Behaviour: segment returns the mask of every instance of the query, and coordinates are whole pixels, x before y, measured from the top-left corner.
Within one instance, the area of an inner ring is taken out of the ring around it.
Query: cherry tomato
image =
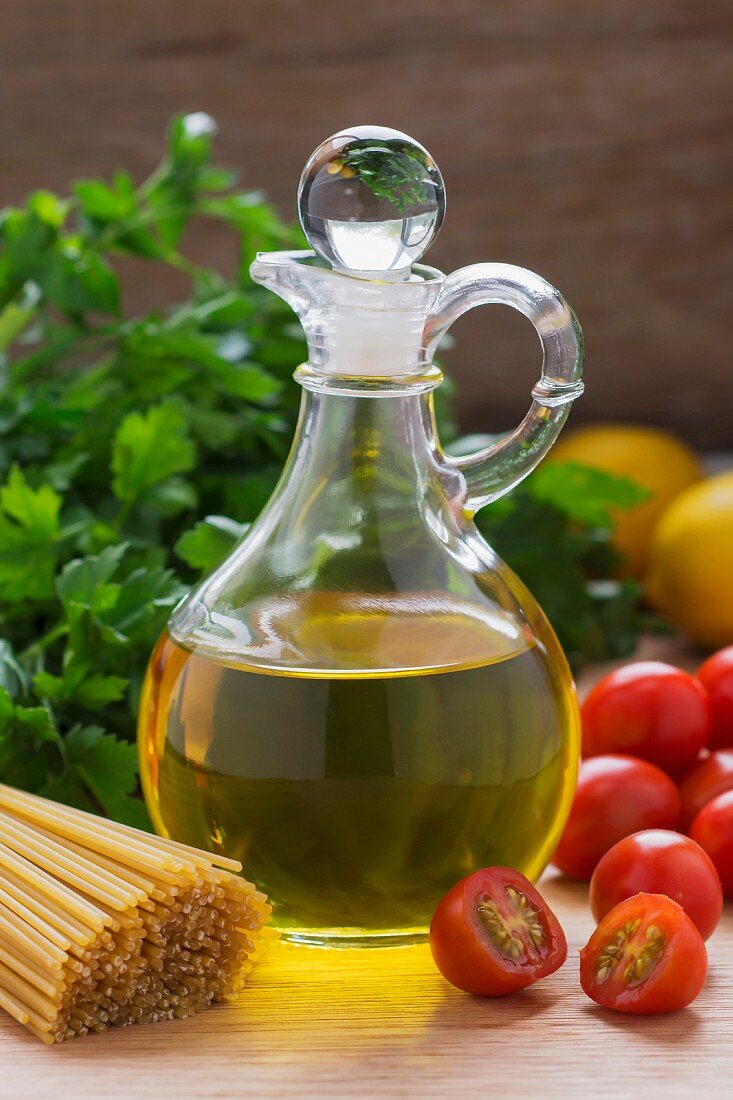
[[[690,837],[704,849],[711,859],[720,877],[725,898],[733,898],[733,791],[728,791],[707,802],[695,819],[690,830]]]
[[[593,872],[590,885],[590,905],[595,918],[598,922],[620,902],[641,892],[663,894],[680,904],[698,929],[703,939],[708,939],[720,921],[723,905],[723,892],[718,874],[709,856],[691,839],[675,832],[655,829],[638,832],[618,842],[602,858]]]
[[[733,788],[733,751],[716,751],[698,764],[684,779],[680,785],[680,792],[682,800],[683,824],[687,830],[705,804],[718,795]]]
[[[575,796],[566,826],[553,858],[554,864],[565,874],[578,879],[589,879],[598,861],[620,839],[640,830],[649,828],[676,829],[680,813],[680,797],[676,785],[663,771],[648,762],[621,755],[597,756],[581,762]]]
[[[461,880],[443,897],[436,910],[430,928],[430,947],[437,967],[449,982],[465,992],[487,996],[503,996],[521,989],[558,969],[567,958],[567,943],[559,922],[533,885],[518,871],[501,867],[491,867],[476,872]]]
[[[710,657],[698,670],[697,675],[710,696],[712,716],[712,726],[709,744],[711,750],[733,746],[733,645],[721,650]]]
[[[700,933],[680,905],[664,895],[641,893],[620,903],[605,916],[580,954],[580,979],[582,988],[591,999],[602,1006],[633,1014],[654,1014],[678,1011],[693,1002],[703,987],[707,973],[707,953]]]
[[[710,737],[711,709],[707,692],[695,678],[672,666],[658,662],[638,662],[619,669],[602,678],[590,692],[582,706],[583,756],[590,757],[611,753],[623,753],[643,758],[676,776],[694,763]]]

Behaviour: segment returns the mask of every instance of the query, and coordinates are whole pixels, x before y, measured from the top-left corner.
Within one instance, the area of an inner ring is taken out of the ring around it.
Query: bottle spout
[[[446,278],[439,270],[422,265],[414,265],[405,281],[381,281],[359,278],[328,268],[314,251],[259,253],[250,269],[253,280],[269,289],[288,303],[301,321],[308,345],[308,367],[317,375],[342,378],[408,380],[424,374],[431,365],[424,348],[424,327]]]

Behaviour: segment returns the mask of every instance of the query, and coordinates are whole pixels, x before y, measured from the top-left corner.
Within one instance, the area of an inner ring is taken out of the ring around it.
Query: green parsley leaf
[[[98,726],[76,726],[66,735],[66,757],[68,768],[77,776],[103,809],[113,817],[118,816],[122,799],[136,789],[137,777],[137,753],[134,744],[123,742],[108,734]]]
[[[51,758],[49,754],[53,747],[57,755],[62,742],[49,710],[41,706],[27,707],[14,703],[10,695],[4,688],[0,688],[0,782],[33,790],[44,780]]]
[[[107,262],[93,252],[79,252],[75,247],[58,249],[50,259],[39,281],[49,301],[72,319],[79,319],[91,312],[114,314],[119,312],[119,289],[117,277]]]
[[[133,181],[126,173],[118,173],[112,186],[98,180],[78,180],[73,186],[74,193],[78,197],[83,213],[92,220],[105,224],[127,218],[134,213],[136,206]]]
[[[120,590],[119,584],[109,583],[125,555],[128,547],[125,543],[103,549],[98,555],[90,555],[84,558],[70,561],[63,568],[56,584],[58,595],[68,612],[80,608],[91,610],[101,614],[115,606]]]
[[[102,618],[131,642],[150,637],[152,624],[157,623],[161,629],[168,614],[185,593],[186,589],[176,578],[172,570],[159,567],[141,568],[132,572],[120,585],[118,597],[113,607]]]
[[[207,516],[204,520],[199,522],[190,530],[183,533],[175,544],[174,549],[179,558],[195,569],[206,571],[212,569],[222,561],[231,550],[238,539],[242,537],[247,530],[248,524],[239,524],[224,516]]]
[[[569,519],[589,527],[612,528],[614,510],[627,510],[647,500],[650,494],[629,478],[621,477],[574,463],[559,463],[551,462],[540,466],[533,476],[532,491],[534,498],[550,504]]]
[[[130,413],[123,420],[116,434],[112,452],[113,490],[120,500],[132,502],[139,498],[147,489],[175,474],[186,472],[193,467],[195,459],[195,447],[188,435],[185,420],[179,408],[171,403],[151,407],[145,414]]]
[[[25,600],[43,600],[52,596],[59,526],[60,496],[47,484],[33,490],[19,467],[13,466],[7,481],[0,491],[0,599],[13,603]]]
[[[56,676],[45,670],[39,671],[33,679],[33,686],[40,696],[51,703],[73,702],[91,711],[102,710],[111,703],[120,701],[124,697],[129,681],[123,677],[98,672],[87,675],[84,666],[72,666],[63,677]]]

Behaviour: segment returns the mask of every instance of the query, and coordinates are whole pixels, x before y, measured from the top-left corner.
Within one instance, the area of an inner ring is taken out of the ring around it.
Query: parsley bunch
[[[22,208],[3,210],[0,224],[0,780],[141,826],[148,820],[138,796],[134,722],[146,660],[169,612],[193,579],[220,560],[269,497],[289,446],[300,395],[290,376],[306,355],[300,328],[286,304],[249,281],[248,269],[256,251],[301,246],[300,233],[283,224],[258,193],[238,190],[232,173],[212,165],[213,121],[196,113],[173,120],[164,160],[140,186],[122,171],[109,182],[87,179],[74,184],[70,198],[36,191]],[[637,625],[636,589],[591,579],[608,575],[609,507],[638,499],[629,485],[582,471],[570,482],[547,469],[480,517],[482,528],[537,593],[577,662],[630,648]],[[181,248],[185,230],[193,218],[214,218],[228,227],[236,244],[236,269],[228,277],[192,261]],[[188,297],[165,312],[130,317],[122,303],[126,278],[156,278],[161,268],[175,269],[190,287]]]

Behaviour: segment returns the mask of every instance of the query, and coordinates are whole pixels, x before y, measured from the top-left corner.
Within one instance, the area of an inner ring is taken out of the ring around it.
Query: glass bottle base
[[[375,932],[344,928],[332,929],[288,929],[280,931],[280,938],[283,942],[310,947],[344,949],[382,948],[403,947],[427,942],[428,936],[427,930],[419,928],[396,931]]]

